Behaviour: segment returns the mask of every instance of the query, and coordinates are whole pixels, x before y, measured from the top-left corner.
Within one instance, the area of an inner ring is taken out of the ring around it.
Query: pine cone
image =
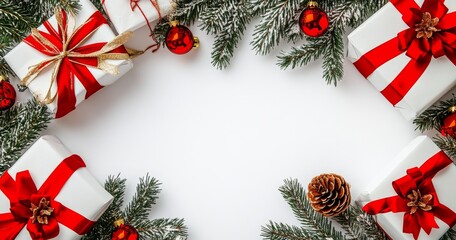
[[[344,178],[336,174],[323,174],[313,178],[308,186],[308,193],[307,195],[313,209],[318,212],[327,217],[330,217],[338,215],[344,211],[349,207],[351,201],[350,188],[349,184],[345,180]]]

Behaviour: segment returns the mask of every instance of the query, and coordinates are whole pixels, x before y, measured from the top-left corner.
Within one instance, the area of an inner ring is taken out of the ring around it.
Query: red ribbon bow
[[[394,212],[392,213],[404,212],[403,229],[403,233],[411,233],[416,240],[422,228],[429,236],[432,228],[439,228],[435,220],[435,216],[440,219],[451,227],[456,223],[456,213],[438,201],[438,197],[432,181],[432,179],[439,171],[453,163],[444,152],[440,151],[429,159],[419,168],[415,167],[407,170],[407,175],[393,182],[392,184],[395,191],[398,195],[377,200],[370,202],[363,207],[363,211],[373,215],[381,213]],[[429,211],[425,211],[419,208],[413,213],[410,212],[410,207],[406,205],[410,200],[406,196],[415,190],[419,190],[424,195],[432,194],[432,200],[428,203],[433,209]]]
[[[456,12],[448,13],[448,9],[443,2],[446,0],[425,0],[420,8],[414,0],[389,0],[402,15],[402,19],[409,27],[390,40],[371,50],[354,63],[355,66],[365,78],[372,74],[376,69],[392,59],[405,52],[407,56],[411,58],[409,62],[399,74],[381,93],[394,105],[401,101],[408,92],[418,80],[431,62],[432,57],[437,58],[445,56],[456,65]],[[423,19],[424,13],[429,13],[433,19],[438,17],[438,24],[434,27],[439,30],[434,32],[430,38],[421,37],[417,38],[417,26]]]
[[[0,214],[0,235],[2,239],[9,240],[15,239],[18,234],[25,226],[29,232],[32,239],[37,240],[43,240],[56,237],[59,233],[59,223],[71,229],[78,234],[82,235],[88,232],[95,223],[76,212],[68,208],[55,200],[55,198],[68,180],[76,170],[86,166],[83,161],[78,155],[72,155],[62,161],[50,175],[38,190],[28,170],[16,173],[16,182],[6,171],[0,179],[0,189],[10,201],[10,213],[4,213]],[[32,218],[31,203],[37,206],[43,197],[50,202],[50,207],[55,208],[48,220],[48,224],[41,224],[37,222],[32,223]]]
[[[35,75],[52,63],[56,63],[55,73],[51,80],[51,88],[55,80],[57,87],[57,96],[58,94],[56,118],[62,117],[75,109],[77,99],[76,98],[74,87],[74,78],[77,77],[86,90],[86,99],[103,87],[100,84],[88,69],[88,67],[99,68],[103,70],[109,70],[115,74],[117,70],[103,61],[107,59],[128,59],[127,51],[120,42],[116,39],[111,42],[100,42],[79,46],[89,37],[103,24],[107,24],[107,21],[99,11],[94,12],[85,23],[80,26],[70,35],[68,33],[68,23],[67,14],[62,10],[56,12],[56,17],[58,24],[57,30],[46,20],[43,25],[49,33],[33,29],[31,35],[25,38],[24,42],[44,54],[51,58],[36,65],[23,80],[23,84],[26,85],[29,77]],[[55,97],[49,97],[51,89],[50,87],[47,98],[51,103]]]

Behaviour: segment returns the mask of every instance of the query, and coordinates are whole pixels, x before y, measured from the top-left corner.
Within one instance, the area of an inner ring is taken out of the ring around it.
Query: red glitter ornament
[[[443,136],[447,136],[456,137],[456,106],[452,107],[448,110],[452,113],[451,114],[444,118],[440,131]]]
[[[1,76],[0,77],[0,110],[6,110],[12,107],[14,104],[16,100],[16,92],[13,86],[8,82],[7,82],[5,77]]]
[[[117,220],[114,224],[116,228],[114,232],[112,234],[112,240],[137,240],[139,239],[139,235],[136,229],[129,225],[123,223],[125,222],[121,219],[122,220]]]
[[[318,3],[314,1],[309,1],[306,7],[301,14],[299,20],[299,24],[302,31],[307,35],[311,37],[318,37],[324,34],[329,26],[329,20],[327,14],[323,10],[318,7]]]
[[[167,33],[165,42],[167,47],[172,53],[179,54],[184,54],[188,53],[191,49],[199,46],[199,39],[193,36],[192,32],[185,26],[179,25],[177,21],[174,21],[170,23],[171,27]]]

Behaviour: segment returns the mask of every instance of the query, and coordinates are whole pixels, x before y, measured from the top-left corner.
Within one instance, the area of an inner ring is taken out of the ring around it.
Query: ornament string
[[[85,99],[103,87],[97,81],[87,67],[91,67],[99,69],[107,73],[115,75],[119,73],[117,66],[110,64],[105,60],[128,60],[130,57],[127,51],[123,46],[133,33],[126,32],[119,35],[109,42],[101,42],[89,44],[81,46],[82,43],[93,35],[103,24],[107,24],[107,22],[100,12],[96,11],[82,24],[75,29],[75,21],[74,17],[68,17],[64,10],[56,8],[55,13],[57,24],[57,30],[52,26],[49,21],[44,22],[44,26],[48,32],[44,32],[37,29],[32,29],[32,34],[23,41],[45,55],[50,57],[30,67],[29,71],[21,81],[21,85],[28,86],[43,70],[52,65],[54,66],[52,73],[50,83],[46,95],[41,97],[40,102],[47,104],[54,102],[58,95],[56,118],[62,117],[74,109],[76,104],[76,98],[74,88],[75,77],[77,77],[87,91]],[[54,86],[57,86],[57,91],[52,94]]]
[[[10,201],[10,213],[0,213],[0,234],[4,240],[13,240],[22,230],[25,226],[33,240],[51,239],[57,237],[59,233],[59,224],[64,225],[80,235],[87,233],[95,223],[57,201],[55,199],[70,177],[79,169],[85,167],[84,161],[78,155],[72,155],[61,162],[53,171],[38,190],[28,170],[16,173],[15,181],[8,172],[5,172],[0,179],[0,189]],[[34,221],[34,212],[30,209],[34,206],[42,205],[42,201],[46,203],[50,215],[46,215],[46,221],[42,222]]]
[[[453,163],[442,150],[430,158],[418,168],[418,167],[411,168],[407,170],[407,175],[392,182],[392,185],[397,195],[376,200],[370,202],[363,207],[363,211],[373,215],[390,212],[397,213],[404,212],[403,223],[403,232],[412,234],[414,239],[418,239],[421,229],[422,229],[429,235],[433,228],[439,228],[435,220],[436,216],[450,227],[450,228],[456,224],[456,213],[445,205],[439,202],[437,193],[432,182],[433,177],[440,171],[444,169],[449,165]]]

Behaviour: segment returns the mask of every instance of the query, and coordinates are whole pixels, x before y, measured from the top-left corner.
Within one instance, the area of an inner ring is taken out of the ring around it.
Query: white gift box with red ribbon
[[[435,144],[431,139],[426,136],[420,136],[415,139],[399,153],[395,159],[394,164],[385,177],[381,176],[379,181],[375,181],[374,186],[360,196],[357,202],[365,209],[367,204],[377,200],[381,201],[386,198],[397,197],[398,193],[395,189],[393,182],[398,180],[409,174],[413,175],[410,170],[422,166],[426,161],[428,166],[437,165],[428,161],[432,158],[447,157]],[[456,192],[451,190],[452,186],[456,183],[456,166],[448,159],[447,165],[439,170],[435,170],[436,174],[432,178],[432,183],[438,198],[439,205],[445,206],[452,211],[456,211]],[[407,212],[398,212],[394,213],[388,210],[382,213],[378,213],[373,216],[379,225],[391,239],[414,239],[413,235],[409,233],[404,233],[403,228],[408,224],[403,222],[405,214],[410,212],[411,208],[404,206]],[[449,225],[437,217],[433,217],[439,228],[432,228],[429,235],[422,229],[419,230],[419,235],[418,239],[425,240],[439,239],[450,227]],[[405,196],[406,202],[412,201]],[[422,192],[423,195],[428,193]],[[448,216],[452,214],[445,214]]]
[[[353,62],[360,72],[402,113],[407,120],[413,119],[433,104],[452,88],[456,83],[456,65],[448,57],[444,55],[437,58],[433,56],[425,69],[421,69],[415,72],[405,70],[412,60],[408,50],[403,50],[396,54],[388,55],[397,51],[399,44],[394,43],[390,40],[397,38],[398,34],[408,29],[416,30],[416,24],[420,23],[419,21],[414,23],[409,22],[408,24],[402,19],[403,15],[396,6],[404,3],[411,2],[416,6],[421,7],[425,1],[423,0],[392,0],[351,33],[348,37],[348,52],[349,60]],[[456,12],[456,1],[447,0],[443,3],[448,9],[448,13]],[[442,30],[434,33],[433,39],[439,34],[443,34],[446,30]],[[422,59],[416,62],[427,62]],[[379,47],[383,45],[388,45],[389,47]],[[409,46],[409,49],[417,47],[415,46]],[[411,83],[405,83],[410,80],[414,81]],[[373,53],[377,47],[378,52]],[[372,54],[369,58],[365,56]],[[415,33],[414,38],[418,35]],[[411,11],[410,8],[406,11]],[[400,78],[403,80],[396,80]]]
[[[25,42],[21,42],[4,57],[8,64],[20,79],[23,79],[28,73],[32,67],[50,57],[40,52]],[[118,70],[118,74],[110,74],[100,69],[94,67],[88,66],[88,70],[101,87],[112,84],[132,68],[133,64],[131,60],[118,60],[106,59],[107,63],[116,66]],[[44,69],[29,83],[28,87],[31,93],[40,101],[44,101],[50,86],[53,73],[53,66],[49,66]],[[116,36],[108,24],[101,24],[89,38],[82,40],[81,46],[85,46],[93,43],[106,42],[112,41]],[[92,16],[97,10],[89,0],[79,0],[81,7],[74,20],[74,26],[77,27],[86,22],[88,18]],[[74,94],[76,97],[76,106],[86,99],[87,89],[75,75],[74,86]],[[57,104],[59,95],[56,100],[46,104],[51,112],[55,114],[59,105]],[[55,30],[59,29],[54,14],[48,21]],[[55,83],[51,88],[52,95],[58,91]],[[37,30],[48,32],[43,23]],[[70,32],[74,30],[69,28]]]
[[[113,198],[100,184],[93,176],[86,167],[79,167],[68,179],[58,193],[54,200],[91,221],[96,222],[112,202]],[[37,189],[40,189],[49,177],[62,162],[71,156],[74,156],[58,139],[52,136],[43,136],[32,145],[23,155],[2,177],[3,183],[7,173],[13,180],[18,180],[16,176],[19,172],[28,171]],[[81,236],[68,227],[59,223],[59,234],[53,239],[79,239]],[[10,213],[10,200],[5,192],[3,188],[0,192],[0,214]],[[24,226],[15,239],[32,239],[26,225]],[[6,235],[1,231],[7,231],[10,229],[3,229],[0,225],[0,231],[3,240]]]

